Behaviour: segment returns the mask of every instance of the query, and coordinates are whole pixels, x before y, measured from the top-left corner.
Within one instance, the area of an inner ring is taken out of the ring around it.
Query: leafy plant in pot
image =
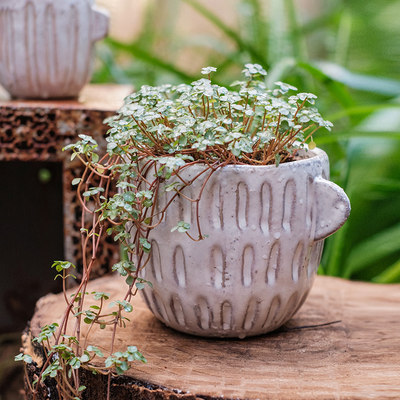
[[[125,249],[132,256],[130,260],[140,272],[138,276],[152,283],[152,288],[146,287],[142,292],[146,302],[156,317],[169,326],[181,331],[202,336],[241,337],[262,334],[277,328],[290,319],[305,300],[319,264],[324,238],[338,229],[347,218],[350,208],[348,198],[341,189],[326,179],[329,175],[327,155],[319,149],[307,150],[306,143],[320,126],[330,128],[331,124],[323,119],[313,106],[316,96],[308,93],[289,94],[297,89],[278,81],[274,90],[267,90],[261,78],[267,73],[259,65],[247,65],[243,72],[246,80],[234,83],[238,90],[234,92],[211,83],[211,76],[188,85],[156,88],[145,87],[129,98],[118,116],[110,120],[109,152],[123,155],[126,162],[123,167],[139,166],[132,185],[126,178],[120,183],[122,199],[137,201],[132,189],[147,198],[150,213],[143,225],[135,223],[124,227]],[[151,255],[144,261],[140,254],[140,245],[144,251],[151,250]],[[131,157],[126,156],[133,147],[123,147],[133,139],[136,143]],[[206,67],[202,72],[208,75],[215,69]]]
[[[124,322],[126,312],[132,311],[131,299],[139,290],[155,316],[168,325],[181,331],[201,336],[240,337],[262,334],[277,328],[291,318],[306,298],[319,264],[324,238],[335,231],[345,222],[350,210],[348,198],[340,188],[327,180],[329,173],[328,158],[322,150],[316,149],[312,137],[321,126],[330,129],[331,124],[323,119],[314,106],[316,95],[296,92],[297,88],[278,81],[274,89],[267,89],[262,78],[267,74],[258,64],[247,64],[243,71],[245,79],[234,83],[234,91],[211,82],[212,67],[203,68],[204,78],[187,85],[151,87],[145,86],[127,98],[119,113],[107,121],[110,127],[106,154],[100,158],[96,153],[97,144],[91,137],[83,135],[78,143],[67,146],[86,165],[83,176],[74,180],[82,206],[83,277],[71,301],[67,300],[67,310],[52,343],[48,342],[48,358],[41,375],[54,363],[52,356],[59,351],[60,343],[68,342],[71,352],[63,356],[65,368],[74,369],[78,357],[80,366],[91,368],[92,358],[101,356],[93,347],[80,343],[80,321],[89,324],[89,331],[96,323],[102,328],[113,329],[113,342],[103,372],[115,368],[117,373],[125,373],[130,361],[143,360],[143,356],[132,347],[124,353],[113,353],[116,328]],[[107,233],[120,241],[124,256],[113,268],[125,278],[127,288],[125,297],[111,303],[115,310],[107,314],[103,305],[109,300],[107,294],[93,293],[101,305],[85,309],[86,287],[107,222]],[[59,262],[54,265],[66,278],[70,263]],[[69,314],[77,319],[74,330],[66,337]],[[112,180],[119,189],[118,194],[109,194]],[[79,379],[72,370],[73,385],[78,391]]]

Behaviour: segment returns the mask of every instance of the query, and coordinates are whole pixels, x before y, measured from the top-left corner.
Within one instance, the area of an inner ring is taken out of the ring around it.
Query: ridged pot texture
[[[13,97],[24,98],[63,98],[76,97],[81,89],[89,81],[91,74],[94,43],[106,35],[108,28],[108,16],[101,11],[96,9],[92,0],[1,0],[0,5],[0,82]]]
[[[348,198],[340,188],[327,180],[329,173],[328,158],[322,150],[316,149],[302,160],[274,166],[236,166],[230,165],[216,171],[208,181],[201,199],[199,211],[202,232],[209,237],[199,242],[191,241],[185,234],[171,231],[178,221],[188,222],[195,228],[195,205],[181,197],[175,199],[168,209],[165,219],[151,234],[152,253],[150,262],[143,271],[144,278],[152,282],[153,289],[147,288],[142,291],[145,301],[156,317],[168,326],[180,331],[201,336],[232,337],[244,337],[262,334],[276,329],[290,319],[304,302],[311,287],[320,261],[324,238],[338,229],[347,219],[350,209]],[[187,196],[196,198],[204,181],[203,176],[182,192]],[[187,180],[198,174],[203,166],[194,166],[184,170],[183,175]],[[172,193],[160,190],[158,209],[166,204]]]

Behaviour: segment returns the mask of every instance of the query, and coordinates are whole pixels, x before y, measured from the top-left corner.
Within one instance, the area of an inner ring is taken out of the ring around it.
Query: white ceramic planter
[[[311,152],[314,157],[282,164],[278,167],[228,166],[214,173],[207,185],[200,204],[201,228],[208,238],[199,242],[193,242],[185,234],[169,231],[181,219],[194,225],[195,211],[187,200],[177,198],[168,209],[166,219],[151,233],[152,252],[151,261],[144,271],[144,277],[153,283],[154,289],[146,288],[143,293],[146,302],[156,317],[167,325],[180,331],[203,336],[232,337],[242,337],[262,334],[276,329],[290,319],[304,302],[310,289],[320,261],[324,238],[336,231],[346,220],[350,211],[350,203],[342,189],[328,180],[329,166],[327,155],[321,150],[317,149]],[[196,196],[203,181],[198,179],[184,194]],[[185,178],[194,177],[200,170],[200,165],[184,171]],[[164,192],[160,199],[160,205],[164,204],[170,194]]]
[[[93,0],[0,0],[0,82],[13,97],[26,98],[61,98],[76,97],[81,89],[90,79],[94,42],[106,36],[108,27],[108,16],[94,7]]]

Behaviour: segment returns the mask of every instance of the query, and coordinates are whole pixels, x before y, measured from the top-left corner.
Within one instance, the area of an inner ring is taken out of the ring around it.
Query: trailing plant
[[[323,119],[314,106],[316,96],[310,93],[297,93],[296,87],[277,81],[273,89],[267,89],[265,82],[266,71],[259,64],[247,64],[243,70],[244,80],[232,83],[234,89],[212,84],[211,75],[216,69],[212,67],[203,68],[202,73],[205,77],[190,84],[166,85],[156,87],[144,86],[137,92],[128,97],[116,116],[108,119],[107,153],[99,157],[97,143],[89,136],[80,134],[80,141],[65,148],[72,151],[72,158],[78,158],[84,165],[83,175],[72,182],[77,188],[77,194],[82,206],[81,233],[83,261],[82,277],[72,296],[68,297],[65,283],[75,266],[67,261],[57,261],[53,264],[64,283],[65,312],[60,324],[45,326],[35,341],[43,347],[45,362],[32,388],[33,393],[46,377],[55,378],[60,395],[64,399],[79,399],[84,387],[80,384],[79,369],[83,368],[108,375],[108,399],[110,395],[111,374],[125,374],[133,361],[147,361],[135,346],[129,346],[124,352],[114,351],[117,328],[126,325],[127,315],[133,311],[132,299],[138,291],[152,284],[141,277],[141,272],[149,262],[151,254],[150,234],[163,220],[171,203],[179,196],[194,204],[196,219],[193,227],[185,221],[177,221],[174,229],[185,234],[195,241],[202,240],[207,236],[202,232],[199,214],[199,204],[208,180],[216,170],[229,164],[276,165],[296,159],[299,149],[313,148],[312,136],[321,126],[330,129],[331,123]],[[124,257],[111,268],[124,278],[127,286],[124,298],[111,300],[109,294],[100,292],[87,293],[87,286],[96,258],[98,248],[104,234],[112,235],[121,245]],[[106,359],[101,350],[87,343],[90,332],[95,325],[100,329],[111,329],[112,338]],[[184,189],[201,177],[201,189],[191,197],[186,195]],[[203,166],[189,179],[182,172],[193,165]],[[161,191],[171,192],[165,205],[158,202]],[[28,355],[20,354],[17,359],[30,363],[33,359]],[[119,191],[114,195],[110,190],[115,185]],[[86,323],[87,327],[84,337],[81,332]],[[103,357],[103,367],[98,365]]]

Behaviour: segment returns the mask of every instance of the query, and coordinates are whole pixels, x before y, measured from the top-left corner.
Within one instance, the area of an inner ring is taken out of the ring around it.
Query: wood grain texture
[[[400,399],[400,285],[377,285],[353,282],[327,277],[317,277],[313,288],[304,306],[285,327],[278,332],[244,340],[224,340],[204,339],[178,333],[164,326],[148,311],[141,299],[136,299],[132,321],[125,330],[121,330],[116,341],[118,350],[130,345],[136,345],[147,357],[149,363],[135,365],[128,375],[113,382],[114,399],[213,399],[217,398],[236,399]],[[44,324],[57,321],[62,313],[62,299],[60,295],[48,295],[39,301],[31,323],[31,331],[34,336]],[[105,277],[91,282],[89,291],[98,290],[109,292],[113,298],[123,298],[124,282],[118,277]],[[111,336],[111,331],[92,331],[90,342],[106,350]],[[101,390],[105,384],[100,377],[91,377],[88,398],[103,399]],[[293,328],[337,321],[342,321],[329,326],[298,329]]]

